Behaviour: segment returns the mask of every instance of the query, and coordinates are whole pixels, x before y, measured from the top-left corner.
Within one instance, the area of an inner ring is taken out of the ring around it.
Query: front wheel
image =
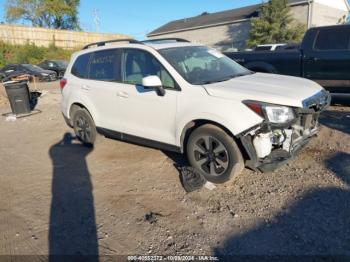
[[[223,183],[240,174],[244,167],[244,163],[242,155],[238,147],[233,138],[224,131],[218,127],[213,125],[208,124],[200,127],[193,131],[189,138],[187,146],[187,156],[191,165],[209,181],[215,183]]]
[[[73,127],[76,135],[79,140],[84,144],[90,146],[94,144],[96,137],[97,132],[96,129],[94,122],[91,116],[87,110],[82,108],[75,111],[73,118]]]

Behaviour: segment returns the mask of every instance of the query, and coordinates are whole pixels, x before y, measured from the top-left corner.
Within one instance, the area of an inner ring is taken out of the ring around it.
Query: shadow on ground
[[[326,111],[322,113],[319,120],[321,124],[333,129],[340,131],[346,134],[350,134],[350,107],[348,111]]]
[[[52,198],[50,215],[49,238],[49,249],[50,261],[98,261],[98,244],[95,217],[94,202],[92,190],[93,190],[89,172],[86,161],[87,155],[92,152],[93,148],[85,147],[79,143],[67,132],[61,141],[51,147],[49,152],[53,165]]]
[[[295,203],[288,207],[275,217],[272,222],[262,224],[251,230],[240,235],[233,236],[225,240],[223,244],[214,249],[214,253],[218,256],[223,257],[229,255],[256,255],[260,256],[277,255],[346,255],[350,257],[350,155],[342,152],[338,152],[328,159],[325,164],[341,180],[347,185],[343,188],[333,187],[312,189],[307,193],[301,196]],[[225,260],[229,261],[233,257]]]

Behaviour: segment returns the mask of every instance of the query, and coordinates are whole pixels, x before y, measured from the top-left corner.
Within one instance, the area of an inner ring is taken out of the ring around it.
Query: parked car
[[[350,95],[350,25],[335,25],[337,26],[318,27],[309,29],[305,35],[301,45],[300,49],[285,50],[272,52],[230,52],[224,53],[229,57],[247,68],[254,71],[296,76],[307,78],[317,82],[332,93]]]
[[[77,137],[87,145],[93,144],[98,132],[108,137],[186,154],[190,164],[208,180],[215,183],[222,183],[239,174],[245,166],[255,170],[270,171],[293,157],[318,131],[318,116],[330,103],[330,94],[313,81],[300,78],[252,72],[236,63],[216,50],[179,39],[172,40],[157,40],[153,42],[117,41],[111,46],[103,43],[92,44],[73,55],[64,77],[60,82],[62,94],[61,108],[67,124],[73,128]]]
[[[36,77],[38,77],[40,81],[53,81],[57,79],[57,76],[55,72],[50,70],[45,70],[35,65],[27,64],[9,64],[0,70],[0,73],[4,74],[6,78],[12,75],[17,75],[21,74],[21,73],[30,75]]]
[[[69,64],[65,61],[61,60],[46,60],[37,65],[42,68],[42,69],[54,71],[56,72],[58,78],[61,79],[63,76],[68,65]]]

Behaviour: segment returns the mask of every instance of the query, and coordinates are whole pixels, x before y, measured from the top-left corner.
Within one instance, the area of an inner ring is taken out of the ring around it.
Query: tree
[[[34,26],[48,28],[61,29],[76,30],[80,30],[78,18],[78,7],[80,3],[80,0],[7,0],[5,7],[6,20],[9,22],[24,21],[30,22]]]
[[[300,24],[295,21],[290,12],[290,9],[287,5],[287,0],[270,0],[270,1],[262,5],[260,12],[259,17],[251,19],[251,29],[249,39],[247,43],[248,46],[251,47],[261,44],[283,43],[296,42],[300,42],[306,30],[305,26]]]

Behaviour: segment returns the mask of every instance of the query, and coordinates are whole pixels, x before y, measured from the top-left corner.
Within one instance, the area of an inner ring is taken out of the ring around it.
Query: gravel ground
[[[337,106],[324,113],[321,118],[322,126],[320,133],[301,153],[297,158],[275,172],[264,174],[246,170],[235,180],[218,186],[213,190],[203,189],[187,194],[180,183],[178,168],[186,162],[181,156],[157,150],[98,137],[96,147],[84,148],[72,136],[72,130],[65,125],[59,110],[60,93],[55,82],[42,87],[48,91],[40,100],[38,106],[42,113],[12,122],[5,121],[5,117],[0,117],[0,254],[25,255],[68,254],[133,255],[137,254],[186,255],[190,254],[205,255],[350,255],[350,107]],[[1,114],[9,111],[7,104],[0,107]]]

